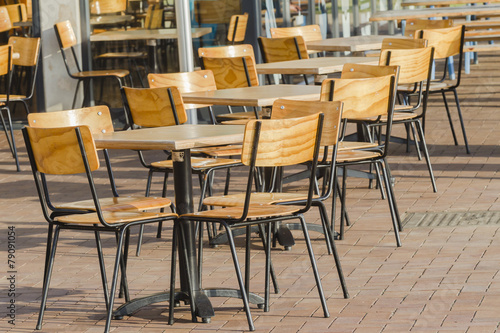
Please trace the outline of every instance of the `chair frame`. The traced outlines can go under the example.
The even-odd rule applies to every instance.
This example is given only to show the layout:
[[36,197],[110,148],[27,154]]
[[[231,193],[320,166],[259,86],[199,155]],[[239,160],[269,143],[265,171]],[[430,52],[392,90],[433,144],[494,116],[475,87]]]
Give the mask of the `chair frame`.
[[[127,286],[126,269],[127,253],[131,226],[176,219],[176,214],[150,214],[137,212],[132,220],[119,223],[110,223],[106,221],[105,213],[99,204],[99,200],[92,175],[92,171],[98,167],[98,160],[90,129],[86,126],[78,126],[76,127],[65,127],[54,129],[34,128],[24,127],[23,133],[34,178],[44,217],[49,224],[47,240],[47,248],[44,275],[42,298],[39,315],[36,328],[41,330],[43,318],[47,303],[48,293],[60,231],[64,229],[73,230],[90,231],[94,232],[99,261],[99,265],[107,312],[107,317],[104,331],[109,332],[118,280],[118,274],[121,270],[121,282],[123,286],[126,302],[130,299]],[[37,160],[31,144],[30,131],[41,133],[48,131],[57,131],[57,134],[73,132],[82,158],[81,164],[77,168],[85,170],[91,196],[95,204],[95,214],[88,218],[97,221],[93,224],[78,223],[78,217],[85,219],[87,214],[66,215],[67,211],[54,210],[46,204],[50,202],[47,187],[47,180],[44,174],[37,165]],[[117,238],[117,249],[115,259],[111,289],[108,294],[108,288],[100,238],[100,232],[110,232],[115,234]],[[68,169],[72,166],[65,166],[61,174],[68,174]],[[77,217],[73,223],[64,221],[71,221],[72,217]],[[88,151],[90,143],[94,151]],[[59,173],[49,169],[49,173]],[[45,165],[43,170],[47,170]],[[75,171],[71,169],[70,173]]]
[[[308,189],[307,200],[303,203],[303,207],[294,207],[292,212],[282,214],[268,213],[261,214],[257,213],[261,206],[251,206],[251,196],[256,167],[269,166],[267,162],[263,163],[262,157],[258,157],[259,141],[264,123],[279,122],[283,120],[250,120],[246,126],[242,158],[242,163],[249,166],[244,203],[243,207],[237,207],[234,217],[225,215],[224,209],[188,214],[182,215],[177,223],[181,221],[188,221],[192,223],[205,222],[218,223],[224,227],[228,236],[233,262],[249,327],[251,331],[255,329],[250,311],[248,298],[249,292],[249,284],[244,283],[236,252],[232,231],[232,227],[248,227],[252,225],[267,225],[265,246],[266,254],[266,262],[264,311],[269,311],[269,306],[271,263],[270,258],[271,250],[271,223],[299,219],[302,227],[320,299],[325,317],[329,317],[329,314],[308,232],[303,214],[309,210],[312,204],[315,180],[323,121],[323,114],[307,116],[309,122],[317,117],[317,122],[315,134],[314,150]],[[174,289],[170,290],[169,324],[173,324],[174,298]],[[247,256],[245,272],[249,272],[249,256],[247,250]],[[171,287],[175,286],[175,276],[171,275]],[[256,218],[247,218],[252,215],[252,211],[260,216]],[[301,120],[305,118],[294,118]],[[286,165],[287,161],[281,164]]]

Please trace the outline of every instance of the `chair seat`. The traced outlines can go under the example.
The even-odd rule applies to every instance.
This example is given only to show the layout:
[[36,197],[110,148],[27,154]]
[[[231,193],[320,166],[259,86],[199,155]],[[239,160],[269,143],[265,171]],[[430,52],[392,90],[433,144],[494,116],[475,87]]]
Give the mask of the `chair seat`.
[[[191,165],[193,169],[197,170],[201,170],[218,166],[230,165],[235,164],[241,163],[239,159],[206,158],[192,157],[191,160]],[[150,164],[155,168],[168,169],[173,168],[173,160],[162,160],[164,161],[154,162]]]
[[81,78],[102,77],[118,77],[122,78],[128,76],[130,71],[126,70],[97,70],[93,71],[85,71],[74,73],[71,75],[77,78]]
[[[106,211],[143,210],[155,209],[167,207],[171,206],[171,200],[166,198],[150,197],[137,197],[132,196],[128,197],[120,197],[104,198],[99,201],[102,210]],[[95,205],[93,200],[85,200],[62,204],[57,206],[57,208],[66,209],[86,210],[95,211]]]
[[456,85],[456,82],[441,82],[433,81],[435,82],[431,82],[429,90],[432,91],[437,91],[450,88],[451,87]]
[[191,149],[192,154],[193,153],[201,153],[214,157],[225,157],[230,156],[241,155],[241,153],[242,145],[228,145],[226,146],[219,146],[211,147],[196,149]]
[[[28,98],[24,95],[9,95],[9,101],[12,101],[25,99]],[[5,102],[6,100],[6,95],[4,94],[0,94],[0,102]]]
[[[150,219],[165,218],[169,218],[177,216],[175,213],[162,213],[142,212],[132,211],[120,212],[116,212],[105,211],[103,214],[105,221],[110,224],[122,225],[123,224]],[[85,214],[76,214],[61,216],[54,219],[57,222],[65,223],[70,224],[97,225],[101,224],[96,213],[89,213]]]
[[[218,120],[219,119],[235,120],[244,119],[255,119],[255,112],[251,111],[246,111],[248,112],[241,112],[229,113],[217,115]],[[269,112],[260,110],[262,111],[259,111],[259,116],[260,118],[264,118],[269,116]]]
[[[402,121],[416,118],[419,115],[413,112],[394,112],[393,117],[393,122],[400,121]],[[387,122],[387,118],[388,117],[384,116],[380,118],[382,122]]]
[[[265,205],[276,204],[299,200],[307,200],[307,194],[303,193],[276,193],[260,192],[256,192],[251,194],[251,204],[254,205],[254,204]],[[209,206],[236,207],[243,206],[246,193],[236,193],[231,195],[215,196],[209,197],[204,199],[203,204]],[[315,195],[314,197],[316,198],[320,197]]]
[[343,141],[338,143],[338,151],[346,150],[361,149],[373,148],[378,146],[378,144],[376,143],[367,142],[347,141]]
[[354,162],[364,160],[374,159],[382,156],[380,152],[367,151],[359,150],[354,150],[352,151],[339,151],[337,154],[337,162]]
[[[268,205],[250,204],[247,219],[254,219],[278,216],[287,216],[295,213],[304,207],[299,206],[285,205]],[[209,218],[232,219],[237,219],[241,217],[243,207],[229,207],[227,208],[223,208],[198,212],[182,215],[182,217],[196,217],[197,219],[201,217]]]
[[130,58],[143,58],[147,56],[147,53],[143,52],[109,52],[107,53],[101,54],[96,57],[96,59],[111,58],[125,59]]

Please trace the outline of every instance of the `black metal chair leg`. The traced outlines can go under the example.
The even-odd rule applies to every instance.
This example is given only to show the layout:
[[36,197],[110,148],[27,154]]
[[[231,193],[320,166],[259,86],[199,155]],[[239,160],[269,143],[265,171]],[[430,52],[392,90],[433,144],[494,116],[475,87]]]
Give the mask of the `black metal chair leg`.
[[416,125],[417,129],[417,133],[418,133],[423,146],[423,150],[424,156],[426,161],[434,192],[437,192],[437,188],[429,156],[428,149],[426,144],[425,137],[420,121],[417,120]]
[[[13,126],[9,108],[7,107],[3,107],[0,112],[3,127],[6,134],[9,145],[16,164],[16,169],[19,173],[21,171],[20,168],[19,160],[16,147],[14,135]],[[2,112],[4,110],[6,110],[7,118],[10,129],[10,140],[8,134],[6,125]]]
[[53,268],[54,260],[60,231],[60,227],[56,226],[52,243],[52,248],[50,252],[50,256],[48,262],[48,267],[45,271],[44,284],[42,294],[42,298],[41,302],[39,315],[36,327],[37,330],[41,330],[44,313],[46,306],[49,286],[50,284],[50,280]]
[[422,160],[422,157],[418,140],[417,141],[417,136],[414,122],[409,123],[409,124],[411,127],[412,132],[414,140],[414,142],[418,158],[419,161]]
[[343,169],[342,182],[341,207],[340,226],[339,239],[342,240],[344,239],[344,216],[346,201],[346,182],[347,174],[346,176],[347,171],[345,165],[341,168]]
[[78,80],[77,85],[75,89],[75,92],[72,104],[72,109],[74,109],[76,104],[76,100],[78,95],[79,85],[80,87],[81,80]]
[[112,318],[113,310],[115,295],[118,283],[118,277],[119,269],[121,264],[122,250],[124,239],[125,229],[121,229],[117,235],[117,247],[115,260],[111,288],[109,298],[109,305],[106,322],[104,332],[107,333],[109,332],[111,320]]
[[226,230],[226,235],[227,233],[230,248],[232,256],[234,268],[235,268],[236,275],[240,289],[240,291],[245,311],[250,331],[254,331],[255,329],[253,321],[250,310],[249,303],[247,295],[245,291],[245,287],[237,255],[232,232],[231,228],[225,223],[222,224]]
[[250,262],[251,252],[251,226],[246,226],[245,229],[245,273],[244,277],[245,285],[245,291],[248,298],[248,296],[250,292],[250,274],[251,266]]
[[264,308],[264,312],[269,312],[270,292],[270,286],[271,264],[271,247],[269,246],[271,243],[271,223],[267,223],[266,228],[266,238],[265,236],[266,240],[265,250],[266,254],[265,269],[265,295]]
[[397,211],[395,208],[395,203],[393,195],[392,187],[389,181],[387,171],[384,166],[382,162],[381,164],[380,162],[383,173],[383,176],[387,193],[389,207],[395,235],[396,241],[398,247],[401,247],[401,244],[399,232],[400,226],[400,222],[397,217]]
[[[271,279],[273,283],[274,291],[275,289],[275,294],[278,294],[279,292],[279,287],[277,279],[273,265],[271,260],[270,265],[271,265],[270,268]],[[268,246],[266,245],[271,243],[267,243],[265,237],[264,238],[265,233],[264,229],[260,223],[259,226],[259,231],[260,237],[264,247],[265,248]],[[272,228],[271,230],[271,236],[273,233]]]
[[96,243],[97,252],[99,260],[99,264],[103,289],[106,307],[106,310],[109,310],[109,291],[108,289],[106,273],[104,259],[102,249],[102,245],[99,232],[98,230],[94,231]]
[[464,140],[465,145],[467,154],[470,154],[470,150],[469,148],[468,141],[464,124],[463,118],[459,101],[457,93],[455,89],[453,89],[454,96],[457,108],[459,118],[463,134]]
[[323,229],[323,232],[325,236],[325,239],[328,251],[328,255],[332,253],[331,239],[327,236],[329,235],[330,224],[327,213],[326,208],[322,202],[315,202],[314,205],[318,207],[320,213],[320,217]]
[[325,318],[327,318],[330,316],[326,302],[319,274],[310,239],[305,220],[303,216],[299,216],[300,221],[309,255],[309,256],[317,287]]
[[458,143],[454,128],[448,104],[445,93],[443,90],[442,93],[444,103],[448,118],[453,138],[455,145],[458,145]]
[[179,235],[178,234],[178,222],[174,222],[172,237],[171,263],[170,287],[169,302],[169,313],[168,324],[173,326],[174,320],[175,296],[175,292],[176,270],[177,248],[177,243]]

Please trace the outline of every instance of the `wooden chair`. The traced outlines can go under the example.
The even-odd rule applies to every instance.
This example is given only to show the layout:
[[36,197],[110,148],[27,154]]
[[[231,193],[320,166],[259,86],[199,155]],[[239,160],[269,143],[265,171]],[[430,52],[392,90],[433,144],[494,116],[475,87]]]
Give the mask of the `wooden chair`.
[[[214,76],[211,70],[199,70],[199,71],[176,73],[163,73],[159,74],[153,73],[148,74],[148,82],[150,88],[157,88],[175,86],[178,88],[181,93],[195,92],[216,90],[217,88]],[[187,109],[191,109],[208,108],[211,123],[216,125],[216,120],[212,109],[212,105],[186,104],[183,106]]]
[[443,60],[448,64],[450,57],[458,55],[459,57],[455,80],[446,80],[448,66],[444,66],[443,76],[436,81],[431,82],[429,90],[429,94],[442,94],[444,103],[446,109],[455,145],[458,145],[458,143],[446,97],[446,93],[451,92],[453,93],[462,130],[466,151],[470,155],[470,151],[459,100],[458,98],[457,89],[460,85],[464,54],[463,52],[464,42],[465,26],[457,26],[452,28],[423,30],[418,33],[419,38],[427,39],[429,47],[434,47],[434,60]]
[[[128,244],[129,227],[173,219],[177,217],[175,213],[160,213],[124,210],[106,211],[102,209],[93,179],[92,172],[98,169],[99,161],[90,129],[86,125],[76,127],[44,128],[24,127],[23,133],[44,217],[49,224],[47,247],[51,249],[47,252],[42,297],[37,325],[37,330],[41,329],[44,313],[46,309],[48,293],[53,267],[55,254],[60,232],[64,229],[70,230],[89,231],[94,233],[98,255],[107,311],[107,317],[105,332],[109,331],[118,279],[118,272],[121,271],[122,281],[125,285],[125,299],[129,300],[128,289],[126,285],[126,255],[122,252],[127,250]],[[47,175],[54,175],[60,177],[85,173],[88,180],[88,188],[80,186],[81,190],[86,192],[90,200],[95,203],[94,212],[82,214],[59,214],[58,210],[47,203],[53,202],[50,194],[47,190],[49,181]],[[111,289],[108,293],[104,262],[100,237],[100,232],[109,232],[117,236],[117,245]],[[164,199],[165,207],[170,205],[170,199]],[[76,194],[72,191],[68,191],[66,198]]]
[[[272,38],[259,37],[258,41],[263,59],[265,63],[303,59],[307,59],[309,58],[306,46],[304,40],[301,36],[293,36],[295,37]],[[302,75],[306,85],[308,82],[306,75]]]
[[[340,122],[342,111],[342,102],[306,101],[278,99],[273,105],[271,119],[277,119],[296,118],[313,114],[319,112],[324,113],[324,119],[322,131],[320,157],[318,168],[321,170],[325,180],[319,191],[320,194],[313,196],[311,205],[318,207],[322,223],[323,229],[313,228],[313,230],[324,232],[328,248],[330,253],[333,253],[337,267],[345,299],[349,297],[341,269],[339,260],[333,243],[328,216],[324,202],[331,196],[335,163],[331,163],[335,158],[337,151],[340,128]],[[267,205],[276,204],[294,204],[305,203],[307,199],[307,194],[298,192],[293,193],[276,191],[281,186],[278,184],[269,187],[275,191],[269,191],[253,192],[251,196],[251,204]],[[246,192],[220,196],[213,196],[205,198],[203,202],[205,206],[228,207],[236,207],[243,206]],[[276,171],[274,176],[277,176]]]
[[[88,126],[93,135],[103,133],[110,133],[114,131],[111,115],[108,107],[103,105],[86,108],[71,110],[36,113],[32,113],[28,115],[28,126],[36,128],[47,128],[77,126]],[[109,180],[113,197],[100,199],[101,208],[106,211],[121,210],[142,210],[155,209],[165,207],[165,202],[163,198],[151,197],[129,196],[119,196],[112,170],[108,152],[105,148],[103,152],[108,170]],[[90,200],[85,201],[69,202],[54,206],[54,207],[60,210],[67,211],[95,211],[94,201]]]
[[207,47],[209,48],[200,47],[198,50],[198,57],[203,58],[207,57],[210,58],[219,58],[238,57],[242,57],[247,56],[251,57],[255,60],[254,50],[251,44],[240,44],[238,45],[223,46],[213,47]]
[[[10,20],[12,24],[20,22],[24,22],[28,21],[28,16],[26,6],[24,3],[16,3],[18,4],[14,4],[3,6],[3,7],[7,9],[9,16]],[[20,31],[22,34],[23,30],[21,27],[16,27],[12,27],[14,35],[19,35]]]
[[[420,151],[420,147],[416,141],[415,128],[420,139],[434,192],[438,192],[434,177],[428,151],[424,133],[424,127],[428,96],[431,79],[432,66],[434,50],[431,46],[426,48],[418,49],[382,50],[379,62],[380,65],[400,66],[398,82],[398,92],[403,95],[404,105],[395,108],[395,112],[393,118],[393,125],[398,124],[405,124],[408,133],[410,128],[412,129],[418,156],[421,160]],[[409,102],[416,96],[417,101],[416,105]],[[409,141],[409,134],[407,137],[407,146]]]
[[[305,43],[312,41],[322,40],[323,38],[320,26],[315,24],[316,25],[309,25],[292,27],[272,28],[270,30],[272,38],[279,38],[301,36]],[[321,52],[323,51],[308,50],[307,53],[312,54]]]
[[420,30],[425,29],[432,29],[449,28],[454,26],[453,20],[451,19],[434,20],[424,19],[407,19],[405,27],[404,35],[413,38],[419,38],[415,33]]
[[[394,74],[385,76],[357,79],[328,79],[323,81],[321,88],[321,99],[326,100],[342,101],[344,106],[343,113],[344,118],[366,124],[373,124],[383,117],[387,119],[384,136],[380,136],[378,147],[370,148],[339,151],[336,158],[337,168],[342,167],[341,220],[339,238],[343,240],[344,232],[344,223],[343,219],[345,215],[346,185],[347,167],[355,165],[375,165],[377,170],[381,170],[393,225],[397,246],[401,246],[399,232],[402,228],[393,189],[388,176],[386,160],[392,126],[392,118],[395,100],[395,89],[396,79]],[[332,206],[332,222],[335,216],[335,200]],[[336,176],[333,181],[338,181]]]
[[[187,121],[187,116],[180,92],[177,87],[169,87],[144,89],[123,87],[122,91],[125,107],[130,116],[130,127],[133,128],[137,126],[144,127],[156,127],[180,125]],[[207,192],[211,194],[210,178],[213,171],[242,165],[240,160],[228,158],[191,157],[192,172],[199,175],[200,186],[201,190],[200,209],[202,205],[202,200]],[[151,187],[152,177],[155,172],[160,172],[164,174],[164,179],[162,196],[166,195],[168,175],[173,172],[173,162],[171,159],[149,163],[145,159],[143,153],[139,151],[139,158],[142,165],[149,169],[145,196],[149,196]],[[158,237],[162,234],[159,228]],[[140,251],[140,247],[138,247],[138,255]]]
[[9,14],[5,6],[0,6],[0,32],[3,40],[7,41],[9,32],[13,29],[13,25],[10,19]]
[[94,15],[113,14],[126,12],[127,8],[127,0],[92,0],[89,5],[91,14]]
[[[29,114],[29,108],[27,102],[33,98],[35,86],[35,81],[37,73],[40,49],[40,38],[33,38],[13,36],[9,38],[9,45],[11,45],[14,53],[19,56],[11,60],[16,69],[13,75],[12,90],[15,94],[10,93],[9,102],[14,103],[22,103],[27,114]],[[0,102],[6,102],[6,95],[0,95]]]
[[245,38],[247,25],[248,21],[248,13],[244,13],[243,15],[232,15],[229,24],[227,35],[227,40],[233,45],[238,42],[243,42]]
[[16,169],[19,173],[20,168],[16,145],[15,142],[14,133],[11,115],[9,106],[11,86],[12,76],[12,55],[13,51],[11,45],[0,46],[0,77],[4,78],[5,82],[5,94],[3,95],[3,100],[0,104],[0,117],[5,134],[12,154],[16,164]]
[[[82,81],[86,84],[89,84],[91,79],[97,79],[112,78],[117,80],[120,88],[124,85],[125,78],[129,77],[129,70],[105,70],[81,71],[76,55],[76,52],[73,46],[77,45],[77,40],[69,20],[54,24],[54,28],[59,44],[65,65],[69,76],[74,79],[78,80],[72,105],[72,108],[74,108],[76,101],[79,86]],[[82,105],[86,106],[91,102],[87,100],[89,96],[85,96]],[[71,68],[70,61],[76,68],[76,72]],[[66,53],[69,49],[71,55],[67,57]],[[102,88],[101,90],[101,96],[102,94]]]
[[[232,207],[217,209],[182,215],[180,220],[186,223],[212,222],[221,224],[227,232],[232,258],[250,331],[255,329],[249,308],[248,295],[250,288],[249,283],[245,284],[241,272],[232,233],[233,228],[246,227],[253,225],[260,225],[264,234],[263,226],[267,227],[265,233],[267,237],[265,248],[266,252],[265,295],[264,311],[269,311],[270,277],[271,266],[270,255],[271,232],[270,225],[277,220],[285,223],[292,219],[299,219],[306,242],[311,264],[323,310],[324,317],[330,317],[323,292],[321,282],[303,213],[307,212],[311,205],[314,191],[315,174],[317,166],[323,115],[316,114],[305,117],[279,120],[251,120],[246,124],[243,146],[242,163],[249,166],[244,204],[239,207]],[[308,179],[308,188],[307,199],[304,203],[295,206],[283,205],[251,205],[253,179],[256,167],[270,167],[294,165],[311,161],[311,175]],[[170,306],[169,323],[173,323],[173,315],[174,307]],[[250,260],[246,261],[245,272],[249,271]],[[173,287],[170,294],[172,306],[174,292]],[[294,139],[300,137],[300,142]],[[177,222],[174,227],[178,229]],[[172,279],[176,278],[172,273]]]

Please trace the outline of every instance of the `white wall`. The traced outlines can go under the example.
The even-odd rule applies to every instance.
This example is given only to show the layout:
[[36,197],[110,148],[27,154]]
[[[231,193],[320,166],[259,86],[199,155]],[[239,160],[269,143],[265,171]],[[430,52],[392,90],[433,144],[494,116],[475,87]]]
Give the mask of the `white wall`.
[[[67,73],[54,31],[53,25],[58,22],[66,20],[70,20],[76,33],[80,31],[80,21],[79,17],[80,9],[79,0],[41,0],[40,3],[41,34],[43,65],[46,111],[52,111],[70,109],[77,81],[69,77]],[[79,33],[76,34],[78,41],[80,38]],[[80,49],[78,48],[77,53],[80,57]]]

